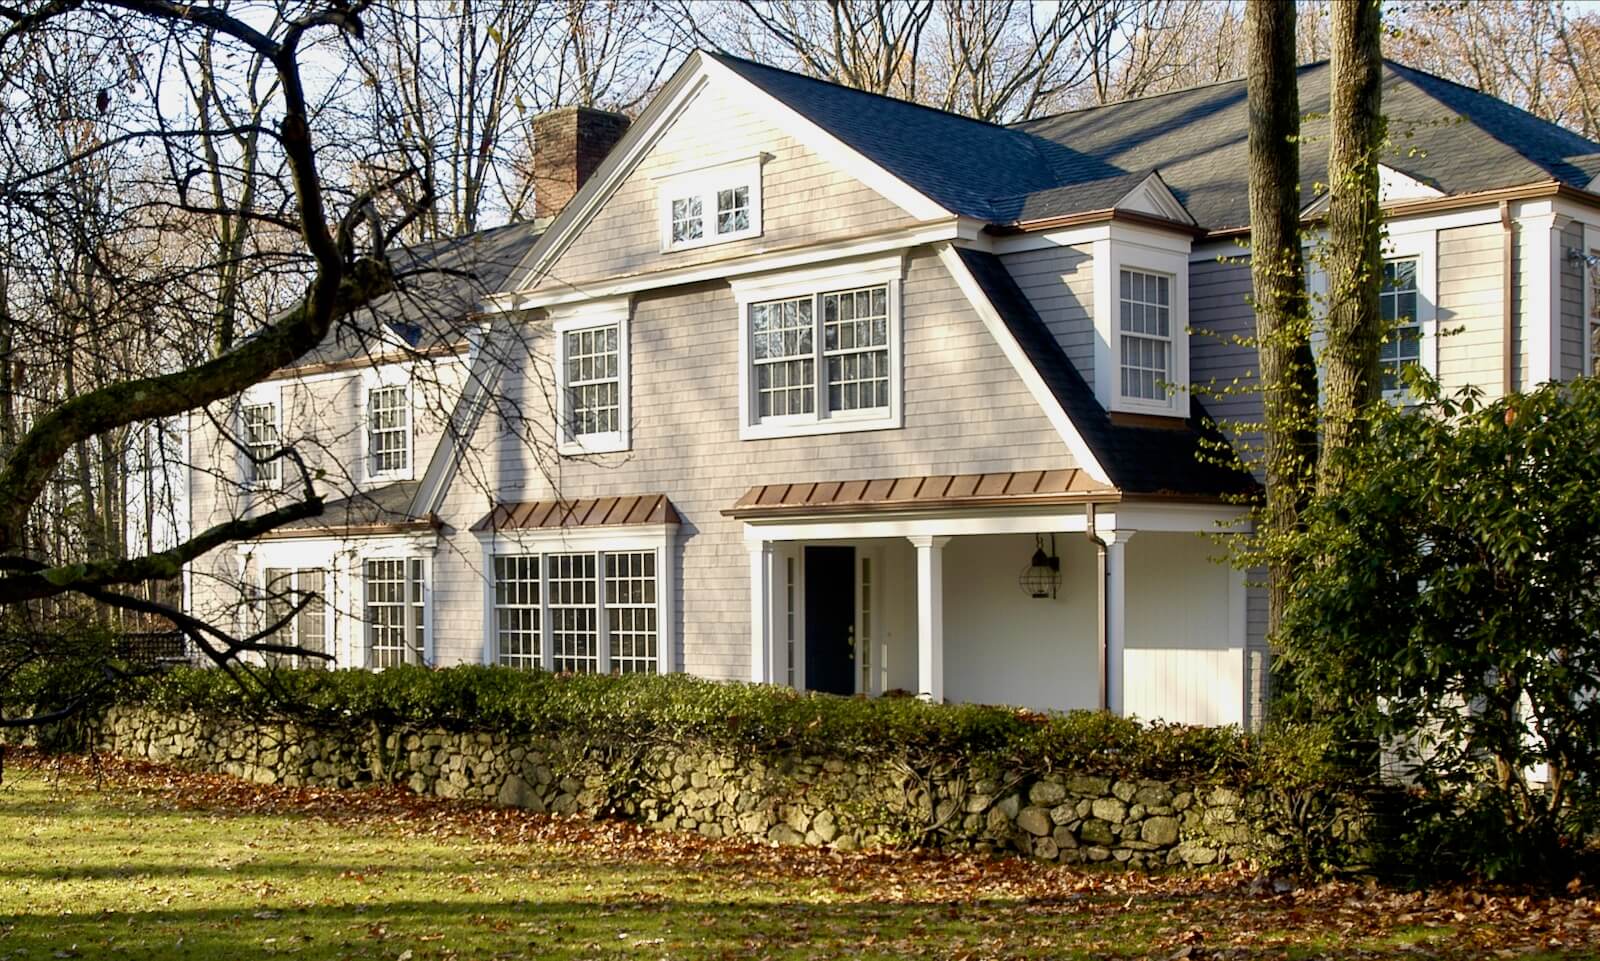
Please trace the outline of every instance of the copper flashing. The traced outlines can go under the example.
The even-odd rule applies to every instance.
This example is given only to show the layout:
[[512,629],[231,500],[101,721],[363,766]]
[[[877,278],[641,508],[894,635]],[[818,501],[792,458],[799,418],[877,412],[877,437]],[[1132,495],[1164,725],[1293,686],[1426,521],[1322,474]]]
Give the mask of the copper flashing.
[[1076,468],[955,475],[936,475],[833,482],[773,483],[752,487],[731,507],[721,511],[726,516],[741,518],[823,514],[919,511],[957,507],[1011,507],[1119,501],[1120,492]]
[[470,529],[474,532],[541,529],[561,529],[640,525],[679,524],[679,514],[664,494],[647,494],[530,502],[501,503]]

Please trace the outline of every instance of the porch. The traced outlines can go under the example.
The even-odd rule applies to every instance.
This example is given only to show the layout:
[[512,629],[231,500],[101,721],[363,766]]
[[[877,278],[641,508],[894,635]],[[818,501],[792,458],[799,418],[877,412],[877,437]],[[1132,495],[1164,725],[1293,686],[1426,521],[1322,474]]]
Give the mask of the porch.
[[[887,489],[830,484],[822,489],[753,490],[732,512],[743,520],[750,561],[752,680],[845,695],[908,692],[935,701],[994,703],[1058,710],[1103,708],[1144,719],[1206,724],[1247,724],[1247,623],[1244,575],[1212,560],[1220,548],[1204,535],[1239,512],[1223,504],[1127,503],[1064,472],[1026,474],[982,475],[997,492],[989,497],[892,497],[894,480]],[[933,479],[947,491],[952,478]]]

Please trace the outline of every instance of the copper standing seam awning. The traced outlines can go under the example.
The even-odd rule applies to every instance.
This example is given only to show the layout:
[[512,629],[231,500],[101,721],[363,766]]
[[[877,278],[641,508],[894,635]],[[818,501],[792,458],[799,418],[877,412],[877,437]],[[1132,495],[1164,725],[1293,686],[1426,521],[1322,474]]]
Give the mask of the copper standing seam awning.
[[1114,501],[1121,493],[1078,469],[925,476],[866,480],[767,484],[753,487],[722,513],[735,519],[830,513],[853,513],[995,506],[1014,507]]
[[678,524],[680,516],[664,494],[646,494],[625,496],[508,503],[498,505],[470,529],[475,532],[540,529],[586,528],[608,526]]

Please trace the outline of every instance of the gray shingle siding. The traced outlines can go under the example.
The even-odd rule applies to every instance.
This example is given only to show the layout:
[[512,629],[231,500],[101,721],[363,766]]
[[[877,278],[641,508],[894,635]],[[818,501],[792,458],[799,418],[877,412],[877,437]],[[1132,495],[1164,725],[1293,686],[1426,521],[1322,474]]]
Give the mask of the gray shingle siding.
[[1560,379],[1567,380],[1583,374],[1584,352],[1583,344],[1584,266],[1566,256],[1569,249],[1584,250],[1584,223],[1571,221],[1563,229],[1558,255],[1560,259]]

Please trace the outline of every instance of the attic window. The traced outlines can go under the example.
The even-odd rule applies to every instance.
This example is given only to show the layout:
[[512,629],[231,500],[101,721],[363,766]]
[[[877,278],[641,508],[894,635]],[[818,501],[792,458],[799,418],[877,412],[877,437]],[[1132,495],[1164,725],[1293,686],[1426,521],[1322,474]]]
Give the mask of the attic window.
[[761,234],[761,173],[759,157],[674,174],[662,179],[659,185],[661,213],[662,248],[664,252],[688,249],[757,236]]

